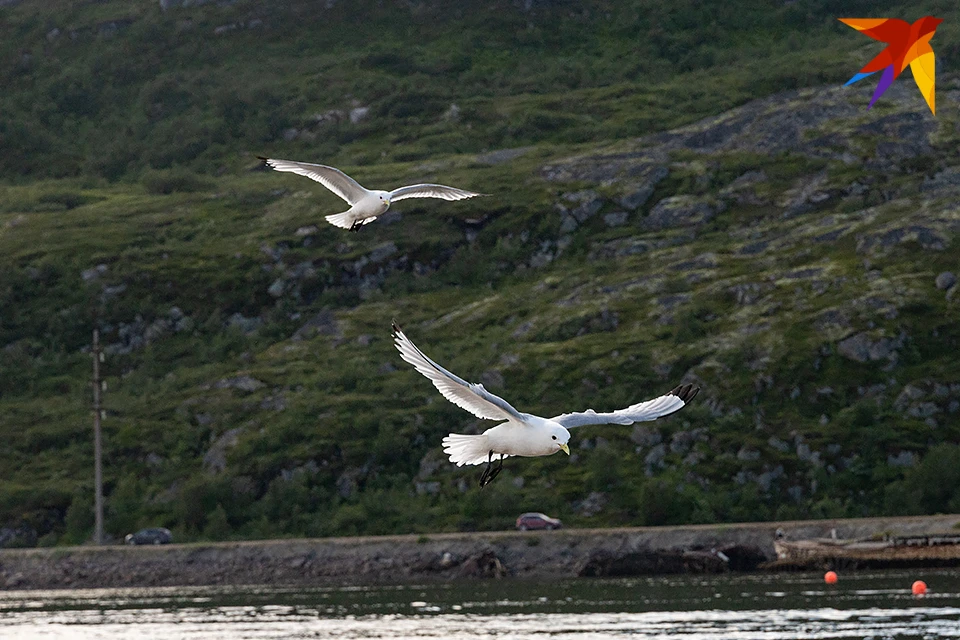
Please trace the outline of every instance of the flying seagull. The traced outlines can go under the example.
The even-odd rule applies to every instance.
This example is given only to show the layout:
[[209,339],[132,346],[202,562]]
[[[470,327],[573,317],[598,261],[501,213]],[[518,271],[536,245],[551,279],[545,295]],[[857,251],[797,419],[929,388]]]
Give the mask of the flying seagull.
[[[490,483],[502,470],[504,458],[510,456],[546,456],[562,451],[569,455],[569,429],[586,425],[605,424],[629,425],[638,422],[650,421],[677,412],[691,402],[700,389],[691,384],[680,385],[662,396],[610,413],[598,413],[592,410],[563,414],[547,419],[518,411],[505,400],[489,392],[480,384],[469,383],[439,365],[428,357],[405,335],[397,324],[393,323],[393,337],[403,359],[428,378],[446,399],[480,418],[503,422],[477,435],[450,434],[443,439],[444,451],[457,466],[487,464],[480,478],[481,488]],[[498,464],[494,466],[494,456],[498,456]]]
[[437,198],[449,201],[455,201],[485,195],[453,187],[435,184],[419,184],[400,187],[391,191],[369,190],[341,171],[333,167],[323,165],[259,157],[267,165],[278,171],[295,173],[317,181],[349,204],[351,209],[341,213],[325,216],[328,222],[338,227],[355,231],[384,214],[395,201],[411,198]]

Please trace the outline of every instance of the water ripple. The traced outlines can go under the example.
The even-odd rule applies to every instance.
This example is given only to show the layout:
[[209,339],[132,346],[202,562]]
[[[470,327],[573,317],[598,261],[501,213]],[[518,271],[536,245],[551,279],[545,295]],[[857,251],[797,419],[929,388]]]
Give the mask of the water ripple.
[[0,637],[27,640],[115,640],[133,638],[149,640],[243,640],[283,638],[366,640],[509,638],[519,640],[587,640],[628,636],[642,640],[755,640],[960,638],[960,571],[925,571],[923,575],[933,591],[923,598],[914,598],[908,589],[914,574],[892,572],[844,576],[838,586],[825,588],[821,577],[809,574],[696,577],[658,577],[617,580],[572,580],[543,583],[508,581],[346,588],[269,588],[258,586],[222,588],[182,588],[0,592]]

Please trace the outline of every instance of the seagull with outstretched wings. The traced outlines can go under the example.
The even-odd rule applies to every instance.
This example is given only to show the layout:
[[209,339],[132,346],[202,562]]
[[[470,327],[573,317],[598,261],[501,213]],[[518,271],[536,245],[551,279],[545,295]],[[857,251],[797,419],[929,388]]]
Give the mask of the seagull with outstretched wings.
[[294,173],[311,179],[321,184],[350,205],[350,209],[342,213],[329,215],[325,217],[328,222],[338,227],[355,231],[384,214],[390,207],[393,202],[410,198],[436,198],[449,201],[461,200],[483,195],[478,193],[439,184],[419,184],[400,187],[391,191],[375,190],[368,190],[348,175],[336,168],[323,165],[260,157],[266,165],[278,171]]
[[393,338],[402,358],[431,381],[440,393],[451,402],[480,418],[502,422],[478,435],[450,434],[443,439],[444,451],[457,466],[487,464],[480,481],[481,488],[492,481],[501,471],[504,458],[510,456],[536,457],[550,455],[562,450],[569,455],[569,429],[589,425],[609,424],[628,425],[638,422],[651,421],[679,411],[692,401],[699,391],[699,387],[689,384],[680,385],[664,395],[620,410],[606,413],[598,413],[592,410],[562,414],[549,419],[518,411],[505,400],[489,392],[480,384],[469,383],[444,368],[425,355],[403,332],[398,325],[393,323]]

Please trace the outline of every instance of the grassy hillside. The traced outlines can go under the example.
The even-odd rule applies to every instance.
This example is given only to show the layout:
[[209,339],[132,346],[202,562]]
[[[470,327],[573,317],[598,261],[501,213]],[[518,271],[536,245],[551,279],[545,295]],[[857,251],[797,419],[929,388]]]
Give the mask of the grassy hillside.
[[[879,46],[833,20],[838,15],[922,15],[889,2],[835,8],[831,2],[675,4],[669,11],[652,2],[463,3],[451,14],[430,3],[237,3],[160,9],[156,3],[38,3],[0,7],[0,177],[0,520],[9,544],[52,544],[86,540],[92,526],[89,339],[97,325],[107,346],[106,444],[107,530],[116,537],[145,525],[169,525],[183,539],[504,528],[522,510],[543,510],[576,525],[647,524],[934,512],[960,509],[960,376],[956,290],[936,287],[938,273],[957,270],[958,78],[949,74],[960,11],[931,2],[929,12],[947,19],[934,41],[941,71],[936,119],[904,76],[872,111],[864,110],[873,87],[839,87]],[[388,329],[392,318],[434,359],[535,414],[622,407],[691,379],[704,387],[696,404],[672,419],[635,428],[595,427],[575,432],[573,457],[507,461],[503,476],[480,493],[477,469],[457,469],[445,461],[438,442],[449,431],[472,432],[486,426],[445,401],[393,350]],[[348,235],[321,222],[342,204],[319,186],[296,176],[254,170],[262,154],[340,165],[364,184],[390,186],[424,179],[494,194],[464,203],[404,201],[385,219]]]
[[[294,138],[279,146],[293,155],[308,154],[349,165],[424,159],[438,155],[550,142],[576,143],[627,137],[687,123],[774,91],[840,81],[851,75],[851,55],[877,47],[835,20],[836,15],[918,14],[893,2],[776,2],[749,0],[722,3],[633,1],[461,2],[452,10],[446,2],[315,2],[311,1],[202,3],[161,11],[157,2],[24,2],[3,8],[3,38],[0,44],[0,137],[6,152],[0,162],[0,175],[10,177],[97,175],[113,180],[148,169],[183,165],[209,172],[240,168],[238,154]],[[929,3],[929,10],[947,18],[936,40],[942,64],[957,58],[952,2]],[[369,109],[366,119],[351,124],[348,112],[357,107]]]

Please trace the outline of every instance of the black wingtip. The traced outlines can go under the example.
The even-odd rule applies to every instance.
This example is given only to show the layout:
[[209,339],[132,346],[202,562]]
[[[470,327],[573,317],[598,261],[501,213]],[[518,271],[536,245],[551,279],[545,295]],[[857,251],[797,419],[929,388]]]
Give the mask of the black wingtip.
[[268,158],[261,156],[255,156],[260,162],[254,166],[249,170],[252,172],[269,172],[273,170],[272,166],[269,162]]
[[688,404],[696,397],[701,388],[693,384],[689,383],[687,384],[678,386],[669,392],[668,395],[673,395],[679,397],[684,403],[684,405]]
[[403,332],[401,328],[396,321],[397,320],[392,320],[391,324],[393,337],[396,338],[399,336],[397,335]]

